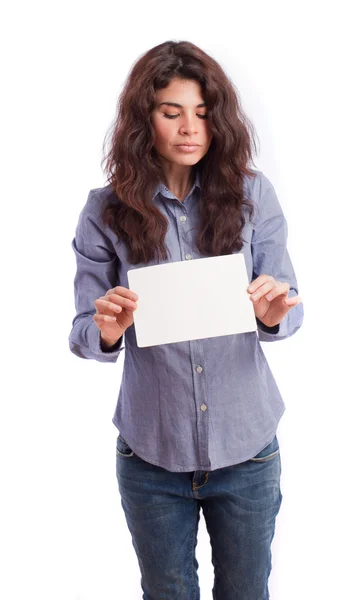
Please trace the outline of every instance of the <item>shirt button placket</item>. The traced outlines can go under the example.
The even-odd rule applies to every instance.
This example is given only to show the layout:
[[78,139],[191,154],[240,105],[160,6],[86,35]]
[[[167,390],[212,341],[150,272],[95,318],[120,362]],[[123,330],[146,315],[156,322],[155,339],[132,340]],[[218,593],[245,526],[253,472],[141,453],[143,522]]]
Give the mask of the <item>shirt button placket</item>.
[[[187,218],[185,215],[182,215],[179,217],[181,222],[186,222]],[[186,261],[187,260],[191,260],[192,259],[192,255],[189,253],[188,252],[185,256]]]
[[[203,371],[203,370],[202,366],[198,365],[196,366],[196,370],[198,373],[202,373]],[[204,413],[207,409],[207,405],[205,405],[204,403],[201,405],[201,409]]]

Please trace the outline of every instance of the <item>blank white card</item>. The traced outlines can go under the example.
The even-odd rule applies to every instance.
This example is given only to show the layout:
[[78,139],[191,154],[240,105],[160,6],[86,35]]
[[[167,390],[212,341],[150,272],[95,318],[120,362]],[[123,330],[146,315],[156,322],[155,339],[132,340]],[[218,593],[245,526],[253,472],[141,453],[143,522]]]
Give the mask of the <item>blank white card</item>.
[[132,269],[127,272],[129,288],[139,296],[138,307],[133,313],[136,338],[138,347],[144,347],[256,331],[257,327],[253,306],[247,288],[249,284],[244,255],[241,253],[229,255],[173,262],[160,265]]

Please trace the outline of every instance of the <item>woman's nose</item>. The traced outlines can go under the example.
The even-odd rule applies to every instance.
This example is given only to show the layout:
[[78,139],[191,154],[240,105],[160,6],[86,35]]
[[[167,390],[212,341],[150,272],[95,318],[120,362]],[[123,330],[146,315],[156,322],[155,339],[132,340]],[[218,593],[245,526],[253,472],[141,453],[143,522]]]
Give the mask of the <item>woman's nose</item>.
[[180,125],[180,131],[186,132],[190,134],[196,132],[197,130],[197,124],[195,120],[191,117],[184,117]]

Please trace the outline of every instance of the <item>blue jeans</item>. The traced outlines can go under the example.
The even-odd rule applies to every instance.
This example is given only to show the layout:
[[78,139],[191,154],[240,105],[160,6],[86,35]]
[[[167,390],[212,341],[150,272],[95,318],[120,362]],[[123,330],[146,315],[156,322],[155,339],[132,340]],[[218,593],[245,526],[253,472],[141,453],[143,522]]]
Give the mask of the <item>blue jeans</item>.
[[215,579],[212,592],[214,600],[269,600],[268,579],[271,569],[271,543],[274,535],[275,521],[282,499],[280,488],[281,464],[277,437],[252,459],[232,466],[217,469],[213,471],[171,472],[146,462],[134,453],[120,435],[117,439],[116,460],[117,478],[121,501],[140,567],[143,600],[200,600],[200,593],[195,552],[201,506],[210,538]]

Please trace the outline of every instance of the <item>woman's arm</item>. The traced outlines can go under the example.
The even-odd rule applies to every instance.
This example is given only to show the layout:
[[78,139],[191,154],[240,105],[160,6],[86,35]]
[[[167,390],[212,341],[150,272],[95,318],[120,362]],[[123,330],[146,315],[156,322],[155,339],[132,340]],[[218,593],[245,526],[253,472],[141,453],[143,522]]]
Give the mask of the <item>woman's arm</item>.
[[[251,241],[251,251],[253,259],[253,274],[252,281],[262,274],[271,275],[276,281],[287,282],[290,286],[288,298],[298,295],[298,285],[294,269],[287,248],[288,229],[286,220],[276,194],[274,187],[265,175],[261,173],[261,181],[259,199],[257,206],[256,220]],[[257,319],[258,332],[260,341],[277,341],[291,336],[301,327],[304,316],[303,302],[292,307],[279,324],[273,327],[267,327]]]
[[93,316],[96,312],[94,301],[105,294],[107,290],[118,285],[117,277],[119,260],[114,250],[112,243],[104,232],[100,222],[100,202],[97,190],[90,190],[87,201],[80,215],[72,245],[76,258],[76,272],[74,282],[74,291],[76,315],[72,323],[72,329],[69,336],[69,346],[72,353],[81,358],[97,360],[101,362],[116,362],[120,352],[124,347],[124,336],[113,346],[108,349],[101,339],[101,332],[94,321]]

